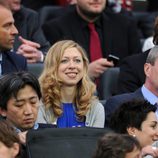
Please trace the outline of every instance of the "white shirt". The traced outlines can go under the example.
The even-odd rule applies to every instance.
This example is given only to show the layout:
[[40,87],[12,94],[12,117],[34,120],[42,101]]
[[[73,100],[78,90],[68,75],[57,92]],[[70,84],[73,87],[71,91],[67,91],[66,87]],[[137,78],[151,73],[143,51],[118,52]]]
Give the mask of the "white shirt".
[[154,47],[153,38],[154,37],[150,37],[148,38],[144,41],[144,43],[142,48],[142,52],[144,52]]

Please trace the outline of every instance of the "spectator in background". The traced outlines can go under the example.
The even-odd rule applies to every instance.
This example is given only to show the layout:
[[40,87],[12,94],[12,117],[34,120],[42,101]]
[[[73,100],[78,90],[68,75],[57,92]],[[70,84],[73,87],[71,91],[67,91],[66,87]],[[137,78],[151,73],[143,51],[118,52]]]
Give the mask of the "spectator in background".
[[13,49],[13,45],[15,40],[15,36],[18,32],[15,26],[14,25],[14,20],[11,11],[0,3],[0,40],[0,75],[6,74],[7,73],[19,71],[23,70],[27,70],[27,63],[25,58],[21,55],[15,54],[17,53],[10,51]]
[[140,153],[141,149],[139,142],[133,137],[128,135],[123,135],[114,133],[110,133],[105,135],[98,140],[97,147],[95,154],[93,157],[94,158],[139,158]]
[[120,3],[122,7],[123,8],[129,11],[132,11],[133,7],[133,5],[132,0],[120,0]]
[[[143,85],[145,81],[144,65],[146,61],[146,59],[148,55],[150,50],[147,50],[146,52],[131,56],[124,59],[120,64],[120,72],[118,82],[118,93],[122,93],[133,92]],[[156,45],[158,45],[158,18],[156,18],[155,21],[154,30],[153,43]]]
[[[142,86],[135,91],[131,93],[126,93],[114,96],[107,100],[105,106],[106,120],[105,125],[108,126],[110,116],[119,106],[121,104],[127,101],[129,101],[133,99],[144,99],[148,101],[153,105],[155,105],[158,101],[158,63],[158,46],[154,46],[150,51],[147,57],[146,62],[144,65],[144,70],[146,78],[145,77],[145,82]],[[156,112],[157,118],[158,116],[158,109]]]
[[19,138],[15,130],[10,123],[4,120],[1,120],[0,123],[0,158],[21,158],[21,146]]
[[142,153],[141,151],[142,156],[148,158],[147,154],[148,155],[150,155],[154,158],[158,157],[158,148],[154,148],[158,146],[158,124],[156,114],[155,115],[156,110],[156,106],[154,106],[148,102],[146,101],[137,100],[134,101],[130,100],[132,101],[122,103],[119,108],[115,111],[111,117],[110,122],[110,128],[116,132],[122,134],[128,134],[136,138],[139,142],[142,148]]
[[118,0],[107,0],[107,6],[112,9],[112,11],[116,13],[120,13],[122,9],[122,7]]
[[51,47],[46,56],[44,66],[44,70],[39,79],[41,87],[43,99],[43,103],[40,107],[39,113],[37,121],[40,123],[47,123],[56,124],[58,128],[69,127],[86,127],[84,126],[93,127],[104,127],[104,120],[105,116],[104,109],[102,105],[99,101],[94,94],[96,90],[96,86],[93,83],[88,76],[88,60],[82,47],[75,42],[70,40],[64,40],[56,43]]
[[132,9],[132,6],[129,2],[129,6],[125,4],[128,3],[126,1],[114,0],[107,0],[108,4],[107,2],[107,6],[111,8],[113,12],[114,11],[116,13],[122,13],[124,15],[132,17],[130,16],[132,16],[132,11],[131,13]]
[[49,47],[50,46],[48,41],[46,40],[42,30],[39,24],[38,15],[35,11],[29,9],[23,6],[21,6],[21,0],[0,0],[2,3],[10,8],[13,14],[15,21],[15,25],[17,28],[19,32],[19,34],[16,38],[14,44],[14,50],[18,52],[17,53],[21,54],[25,57],[27,58],[27,62],[30,63],[43,62],[44,58]]
[[[105,7],[106,3],[106,0],[77,0],[77,5],[76,3],[75,9],[70,12],[68,12],[63,16],[55,19],[49,22],[43,26],[44,34],[45,32],[46,37],[50,42],[52,44],[62,39],[73,40],[81,45],[86,51],[88,57],[90,61],[89,68],[89,75],[93,78],[97,78],[109,68],[113,66],[113,64],[107,60],[108,54],[112,54],[119,57],[121,59],[132,54],[141,53],[141,48],[140,41],[138,37],[137,30],[135,24],[131,19],[127,19],[126,17],[109,12],[104,12]],[[92,44],[94,41],[92,35],[92,27],[95,31],[95,38],[97,35],[97,42],[98,48],[96,44]]]

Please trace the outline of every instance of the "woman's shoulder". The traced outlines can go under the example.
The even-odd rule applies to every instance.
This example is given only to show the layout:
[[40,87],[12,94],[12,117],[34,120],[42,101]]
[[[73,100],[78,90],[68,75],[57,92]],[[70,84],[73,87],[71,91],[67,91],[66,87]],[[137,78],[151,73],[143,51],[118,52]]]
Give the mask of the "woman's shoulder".
[[41,100],[38,113],[38,119],[37,119],[39,123],[52,123],[52,118],[54,117],[53,110],[50,108],[47,109]]
[[91,107],[89,108],[94,109],[100,109],[104,108],[102,103],[97,99],[93,99],[91,102]]

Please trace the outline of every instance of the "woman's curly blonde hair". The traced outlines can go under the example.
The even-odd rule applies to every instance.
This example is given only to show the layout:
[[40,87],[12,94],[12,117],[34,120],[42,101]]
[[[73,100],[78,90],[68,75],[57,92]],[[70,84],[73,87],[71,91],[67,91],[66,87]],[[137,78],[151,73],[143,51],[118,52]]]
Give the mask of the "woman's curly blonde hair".
[[55,116],[57,116],[57,117],[61,115],[63,111],[61,107],[61,91],[62,81],[59,79],[58,74],[58,68],[63,55],[66,49],[75,47],[81,53],[83,60],[84,65],[84,69],[83,78],[78,82],[77,87],[76,94],[74,99],[74,103],[76,107],[76,113],[79,118],[83,118],[90,107],[92,101],[96,98],[94,95],[96,88],[95,84],[92,82],[88,75],[88,63],[89,65],[88,59],[87,59],[85,50],[78,44],[75,42],[71,40],[64,40],[56,43],[50,48],[46,56],[44,64],[44,69],[39,79],[41,87],[41,89],[43,97],[43,102],[46,107],[46,109],[52,108]]

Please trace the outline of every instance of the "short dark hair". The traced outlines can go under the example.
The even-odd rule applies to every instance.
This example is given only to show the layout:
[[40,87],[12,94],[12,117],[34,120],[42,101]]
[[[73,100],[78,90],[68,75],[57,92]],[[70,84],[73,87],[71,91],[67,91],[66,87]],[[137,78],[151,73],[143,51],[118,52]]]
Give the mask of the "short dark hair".
[[144,121],[146,120],[147,116],[150,112],[155,112],[156,110],[156,106],[154,106],[147,101],[145,100],[132,100],[127,102],[126,102],[120,105],[118,109],[113,113],[110,120],[110,124],[109,125],[111,129],[118,133],[127,133],[127,128],[130,127],[134,127],[140,130],[141,130],[141,126]]
[[15,128],[6,120],[0,120],[0,142],[1,142],[8,148],[9,148],[13,147],[14,143],[18,143],[20,147],[20,149],[19,153],[17,157],[20,157],[20,154],[22,154],[21,147],[21,145],[19,137],[16,131],[15,132]]
[[37,93],[39,100],[41,97],[41,92],[39,83],[36,77],[32,74],[31,73],[22,71],[23,72],[16,72],[7,74],[3,76],[1,76],[0,81],[0,107],[3,109],[7,110],[7,104],[9,100],[11,97],[15,97],[16,99],[18,91],[23,88],[27,85],[31,86],[35,91]]
[[95,154],[93,158],[125,158],[126,154],[133,151],[135,148],[135,147],[139,150],[141,150],[141,147],[137,139],[129,135],[124,134],[124,135],[114,133],[110,133],[105,135],[98,140],[97,148]]

